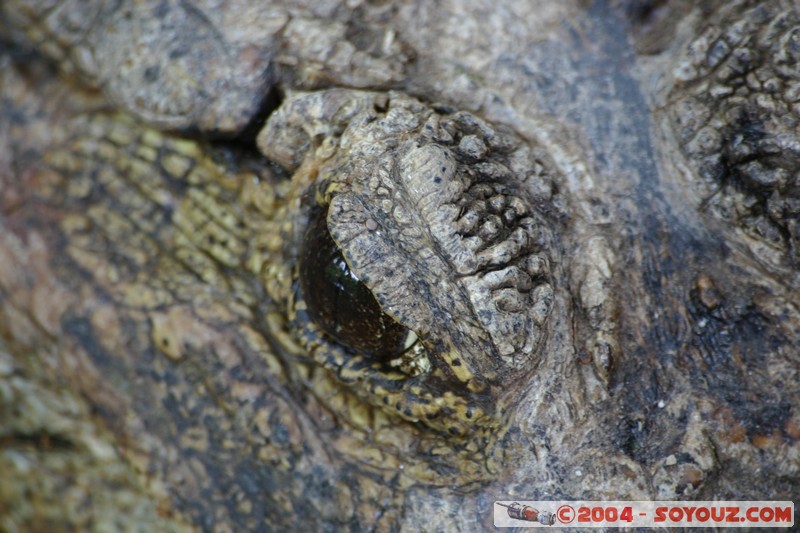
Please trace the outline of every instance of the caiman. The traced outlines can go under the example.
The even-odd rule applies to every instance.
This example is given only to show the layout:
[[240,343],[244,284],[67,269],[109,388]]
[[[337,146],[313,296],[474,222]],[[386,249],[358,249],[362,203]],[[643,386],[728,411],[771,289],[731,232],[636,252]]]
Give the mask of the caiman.
[[798,500],[800,479],[800,8],[795,1],[634,0],[308,1],[204,0],[5,0],[0,7],[0,523],[2,531],[340,531],[471,531],[491,529],[494,500]]

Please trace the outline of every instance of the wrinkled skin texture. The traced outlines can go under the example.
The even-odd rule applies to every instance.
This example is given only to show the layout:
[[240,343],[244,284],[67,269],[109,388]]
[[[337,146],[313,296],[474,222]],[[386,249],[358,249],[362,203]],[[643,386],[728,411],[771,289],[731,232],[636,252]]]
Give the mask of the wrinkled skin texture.
[[[469,530],[490,528],[495,499],[791,499],[800,493],[800,293],[795,87],[800,81],[796,38],[800,14],[792,2],[505,2],[360,4],[352,10],[334,1],[291,5],[234,0],[226,2],[95,2],[7,2],[3,5],[0,134],[0,530],[80,530],[237,531],[301,526],[310,530]],[[319,211],[345,260],[387,315],[420,337],[412,355],[387,362],[348,350],[314,323],[298,279],[306,229]]]

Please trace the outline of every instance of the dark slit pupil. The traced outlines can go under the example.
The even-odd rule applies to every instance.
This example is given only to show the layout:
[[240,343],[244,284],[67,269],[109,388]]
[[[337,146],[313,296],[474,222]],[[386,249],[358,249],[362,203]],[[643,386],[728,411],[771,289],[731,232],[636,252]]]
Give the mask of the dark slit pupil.
[[384,313],[372,293],[349,268],[340,250],[328,232],[325,209],[314,209],[304,239],[300,265],[299,281],[311,316],[319,327],[340,344],[356,352],[383,360],[393,358],[404,351],[409,330]]

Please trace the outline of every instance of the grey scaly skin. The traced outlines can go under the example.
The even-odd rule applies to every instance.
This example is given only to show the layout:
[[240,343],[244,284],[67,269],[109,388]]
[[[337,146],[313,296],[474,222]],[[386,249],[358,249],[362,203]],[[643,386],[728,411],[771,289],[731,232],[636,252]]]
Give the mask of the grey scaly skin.
[[[797,8],[790,2],[456,2],[263,4],[239,2],[4,2],[0,139],[0,530],[76,530],[241,531],[303,527],[312,530],[466,530],[491,527],[494,499],[790,499],[800,492],[798,185],[796,154]],[[316,259],[330,245],[412,347],[380,357],[358,349],[359,333],[326,323],[318,306]]]

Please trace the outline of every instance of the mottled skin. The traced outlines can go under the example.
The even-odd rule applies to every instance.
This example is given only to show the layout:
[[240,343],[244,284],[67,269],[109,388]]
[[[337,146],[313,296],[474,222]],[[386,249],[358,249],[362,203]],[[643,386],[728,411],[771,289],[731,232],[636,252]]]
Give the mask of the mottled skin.
[[[204,531],[279,530],[470,530],[490,528],[494,499],[794,499],[800,492],[800,276],[797,264],[798,188],[794,88],[800,81],[796,47],[798,11],[792,2],[507,2],[279,5],[235,0],[227,2],[95,2],[7,2],[1,7],[0,226],[0,529],[13,531],[89,530]],[[344,257],[387,314],[420,336],[415,360],[380,363],[335,344],[311,318],[298,279],[305,230],[319,209]],[[731,56],[715,45],[724,26],[740,28],[725,41],[749,52]]]

